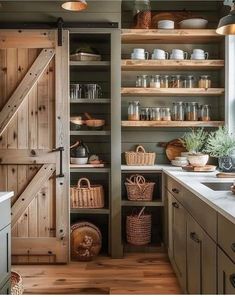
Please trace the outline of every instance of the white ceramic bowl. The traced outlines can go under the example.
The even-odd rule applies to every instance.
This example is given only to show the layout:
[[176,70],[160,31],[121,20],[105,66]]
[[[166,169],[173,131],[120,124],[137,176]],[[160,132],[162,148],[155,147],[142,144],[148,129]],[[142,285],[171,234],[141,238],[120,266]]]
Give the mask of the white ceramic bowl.
[[173,166],[182,167],[186,166],[189,164],[187,163],[189,162],[185,161],[172,160],[171,163]]
[[178,161],[182,161],[186,162],[187,161],[187,157],[181,157],[183,156],[179,157],[175,157],[175,160]]
[[181,29],[205,29],[207,27],[208,21],[204,19],[198,18],[193,18],[191,19],[187,19],[180,22],[179,25]]
[[196,155],[191,155],[189,154],[187,158],[188,158],[189,163],[193,166],[198,166],[198,167],[202,166],[201,167],[206,165],[209,159],[209,155],[204,154],[198,155],[200,154]]
[[162,20],[158,21],[158,29],[174,29],[174,21],[170,20]]
[[70,160],[71,164],[84,165],[88,163],[88,157],[84,158],[70,158]]

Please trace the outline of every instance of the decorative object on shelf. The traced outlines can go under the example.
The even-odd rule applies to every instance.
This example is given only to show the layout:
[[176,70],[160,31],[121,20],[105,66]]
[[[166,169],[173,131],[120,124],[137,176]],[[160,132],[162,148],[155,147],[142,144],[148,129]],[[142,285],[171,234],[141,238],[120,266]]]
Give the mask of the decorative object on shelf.
[[202,153],[208,136],[208,133],[204,131],[203,127],[202,129],[191,129],[191,132],[189,132],[185,133],[183,137],[179,140],[181,141],[183,145],[189,153],[187,157],[190,164],[197,167],[204,166],[206,165],[209,159],[209,155],[208,154],[204,154]]
[[233,161],[231,156],[233,152],[235,149],[235,139],[229,133],[228,129],[225,127],[218,127],[220,128],[216,131],[210,133],[207,139],[206,145],[204,151],[210,155],[212,157],[218,158],[219,164],[219,169],[224,172],[229,172],[233,170]]
[[88,161],[89,151],[88,147],[80,140],[81,141],[78,141],[71,146],[70,147],[70,160],[71,164],[73,164],[82,165],[87,164]]
[[14,271],[11,271],[11,295],[23,295],[24,289],[23,282],[22,278],[20,274]]
[[105,120],[100,119],[96,119],[92,118],[90,114],[86,112],[87,113],[84,113],[87,119],[87,120],[84,121],[84,122],[87,126],[89,129],[98,130],[102,130],[102,129],[105,124]]
[[173,102],[172,115],[172,120],[175,121],[184,121],[185,119],[185,106],[184,102],[180,101],[178,102]]
[[165,108],[161,108],[161,120],[164,121],[171,121],[171,109],[167,107],[163,107]]
[[100,85],[96,84],[84,84],[84,96],[85,98],[93,100],[94,99],[101,98],[102,96],[102,89]]
[[95,164],[93,165],[103,164],[103,161],[99,159],[99,156],[95,155],[91,155],[89,158],[89,164]]
[[83,86],[82,84],[75,83],[77,84],[74,83],[72,84],[70,84],[70,99],[80,99],[82,98],[82,94]]
[[207,28],[208,22],[208,20],[201,18],[189,18],[191,19],[186,19],[181,21],[180,23],[179,21],[179,27],[182,29],[203,29]]
[[183,156],[179,157],[175,157],[175,159],[171,161],[171,163],[173,166],[180,167],[186,166],[188,165],[188,161],[187,157],[182,157]]
[[71,131],[75,131],[80,130],[83,124],[83,121],[81,116],[77,116],[79,117],[71,117],[70,120],[70,129]]
[[146,245],[150,243],[151,241],[152,218],[151,214],[148,214],[144,213],[145,207],[143,207],[139,213],[140,214],[136,214],[132,213],[132,214],[127,216],[126,221],[126,229],[127,241],[129,244],[136,245]]
[[226,0],[228,1],[224,1],[225,5],[231,6],[231,10],[229,14],[226,16],[220,19],[217,30],[215,31],[219,34],[224,35],[235,35],[235,1],[233,0]]
[[200,117],[202,121],[211,121],[211,106],[207,104],[203,104],[205,105],[201,105]]
[[149,52],[142,48],[134,48],[133,52],[131,54],[131,59],[136,60],[148,60],[149,58]]
[[66,10],[73,11],[81,11],[86,9],[87,8],[87,4],[86,0],[74,0],[72,1],[67,1],[62,4],[61,7]]
[[193,53],[191,55],[191,60],[206,60],[204,59],[208,60],[209,58],[209,53],[204,51],[205,50],[199,49],[193,49]]
[[152,75],[150,79],[150,88],[161,88],[161,86],[160,75]]
[[[184,152],[186,152],[186,148],[183,145],[182,141],[181,141],[178,139],[174,139],[166,144],[166,151],[165,149],[166,155],[169,161],[171,161],[177,158],[177,157],[181,157],[181,153]],[[164,145],[165,147],[165,144]]]
[[198,86],[199,88],[203,88],[206,89],[211,88],[211,76],[209,75],[202,75],[199,77]]
[[140,115],[140,120],[143,121],[150,120],[151,116],[150,108],[141,108]]
[[153,192],[155,184],[154,182],[147,182],[144,177],[144,176],[136,174],[135,175],[131,175],[128,179],[127,177],[125,184],[127,192],[127,196],[128,200],[133,201],[152,201],[153,197]]
[[170,20],[159,20],[158,23],[158,29],[161,29],[170,30],[168,29],[173,30],[175,28],[175,24],[174,21]]
[[183,76],[178,74],[179,75],[172,75],[170,78],[170,88],[182,88],[183,86],[184,77]]
[[154,49],[151,57],[152,60],[164,60],[169,59],[169,53],[161,49]]
[[174,21],[175,25],[176,28],[178,24],[178,23],[184,19],[186,19],[192,17],[192,12],[188,11],[173,11],[175,12],[170,12],[154,13],[153,11],[152,22],[152,28],[157,28],[158,24],[158,21],[163,20],[169,20]]
[[186,113],[186,121],[198,121],[199,119],[199,109],[198,102],[189,102],[185,104],[186,108],[185,107]]
[[85,43],[80,43],[80,46],[73,51],[72,52],[70,55],[70,60],[73,61],[100,61],[101,59],[101,55],[100,55],[98,50],[90,46],[89,44]]
[[150,0],[135,0],[133,14],[133,23],[134,21],[133,27],[136,29],[149,29],[151,26],[151,9]]
[[74,260],[83,261],[90,261],[99,254],[102,246],[102,235],[98,227],[93,224],[89,222],[80,222],[73,224],[71,227],[71,253],[72,257]]
[[149,87],[149,76],[147,75],[138,75],[136,81],[136,87],[146,88]]
[[195,166],[190,165],[186,166],[182,166],[182,169],[189,172],[212,172],[216,171],[216,166],[212,165],[199,166]]
[[186,88],[195,88],[196,86],[195,81],[195,77],[192,75],[188,75],[184,77],[183,83],[183,87]]
[[133,151],[125,152],[125,156],[126,162],[128,166],[153,166],[155,162],[156,157],[156,153],[152,152],[146,152],[143,146],[138,145],[136,149],[136,151]]
[[188,59],[188,52],[186,52],[180,49],[172,49],[172,51],[170,55],[170,59],[173,60],[183,60]]
[[128,120],[131,121],[136,121],[140,120],[140,105],[139,101],[131,101],[130,103],[129,101],[128,112]]
[[102,185],[91,185],[90,181],[86,178],[80,178],[77,183],[77,186],[74,186],[70,187],[71,207],[74,208],[87,208],[91,209],[102,208],[104,207],[104,190]]

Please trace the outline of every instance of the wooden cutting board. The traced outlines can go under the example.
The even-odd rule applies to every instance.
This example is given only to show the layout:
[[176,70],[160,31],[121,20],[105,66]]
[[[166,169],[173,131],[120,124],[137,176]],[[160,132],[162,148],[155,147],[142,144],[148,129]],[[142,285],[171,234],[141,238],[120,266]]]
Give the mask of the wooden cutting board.
[[193,166],[189,165],[181,168],[183,169],[183,170],[191,172],[214,172],[216,170],[216,166],[212,165],[198,166]]
[[180,140],[179,139],[175,139],[171,141],[166,145],[166,155],[168,159],[169,160],[171,161],[175,159],[175,157],[180,157],[182,152],[186,152],[187,151]]
[[220,172],[222,173],[217,173],[216,176],[218,178],[235,178],[235,173],[230,173]]

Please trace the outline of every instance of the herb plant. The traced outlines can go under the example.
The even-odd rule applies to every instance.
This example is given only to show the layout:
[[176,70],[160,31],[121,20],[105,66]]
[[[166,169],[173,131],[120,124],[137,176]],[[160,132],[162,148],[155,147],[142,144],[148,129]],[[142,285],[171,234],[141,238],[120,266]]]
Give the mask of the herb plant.
[[189,132],[185,133],[183,137],[180,140],[188,152],[195,154],[201,152],[205,144],[208,134],[209,133],[205,132],[203,128],[199,129],[193,129]]

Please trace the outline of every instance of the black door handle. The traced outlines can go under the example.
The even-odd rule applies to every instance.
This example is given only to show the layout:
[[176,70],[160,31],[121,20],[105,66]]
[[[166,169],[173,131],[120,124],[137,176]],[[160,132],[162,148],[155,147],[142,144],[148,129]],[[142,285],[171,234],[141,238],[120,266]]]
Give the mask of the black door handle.
[[55,177],[64,177],[63,170],[63,155],[64,147],[60,147],[53,149],[52,152],[59,152],[60,156],[60,165],[59,174]]
[[197,243],[201,242],[200,241],[196,233],[195,232],[191,232],[190,234],[190,238]]
[[235,288],[235,273],[231,275],[230,276],[230,281],[233,287]]
[[179,194],[180,191],[176,188],[173,188],[172,191],[173,193],[178,194]]
[[175,202],[173,202],[172,205],[174,208],[179,208],[179,204]]
[[235,251],[235,243],[232,243],[231,248],[234,253]]

